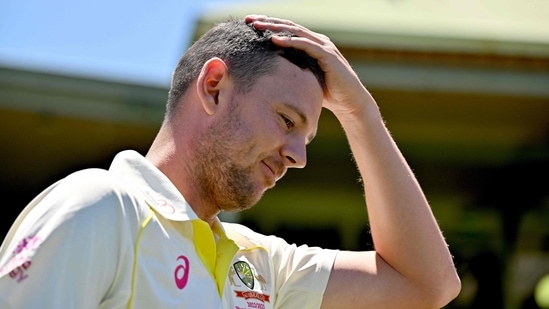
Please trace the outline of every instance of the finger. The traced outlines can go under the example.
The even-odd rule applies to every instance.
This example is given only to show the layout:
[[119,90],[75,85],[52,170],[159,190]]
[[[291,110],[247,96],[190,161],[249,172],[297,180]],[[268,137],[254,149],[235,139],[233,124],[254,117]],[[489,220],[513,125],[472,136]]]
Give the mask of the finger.
[[307,38],[301,37],[277,36],[272,36],[271,41],[276,45],[281,46],[279,47],[293,48],[305,51],[309,55],[314,58],[318,60],[325,71],[328,70],[327,64],[325,62],[332,56],[338,58],[340,62],[348,66],[350,65],[347,60],[341,53],[333,43],[326,44],[322,42],[318,43],[311,40]]
[[307,38],[301,37],[277,36],[272,36],[271,41],[276,45],[287,48],[294,48],[305,52],[312,57],[322,62],[322,58],[326,57],[326,52],[323,48],[322,44],[317,43]]
[[[283,47],[290,47],[303,50],[312,56],[317,59],[327,52],[333,53],[337,56],[345,59],[340,52],[327,36],[313,31],[303,26],[297,24],[288,20],[273,17],[269,17],[265,15],[248,15],[245,20],[252,23],[253,27],[259,30],[271,30],[276,34],[272,36],[273,43]],[[277,36],[276,32],[288,32],[296,36],[296,37],[291,38],[287,36]],[[299,40],[296,38],[304,38],[307,40]],[[308,46],[311,44],[317,45],[316,47]]]
[[315,33],[304,27],[289,20],[274,17],[270,17],[265,15],[248,15],[245,19],[247,23],[251,23],[255,26],[258,25],[262,30],[269,29],[275,31],[288,31],[298,36],[301,33],[306,33],[318,35],[320,34]]
[[248,15],[244,18],[246,23],[251,23],[257,21],[267,22],[270,23],[277,24],[296,25],[295,23],[289,20],[274,17],[270,17],[265,15]]
[[283,24],[281,23],[276,23],[261,21],[257,20],[252,23],[253,27],[259,30],[270,30],[274,32],[287,32],[299,37],[307,38],[317,43],[321,44],[325,44],[330,41],[328,37],[322,34],[314,32],[309,29],[291,22]]
[[288,20],[274,17],[270,17],[265,15],[248,15],[244,18],[246,23],[251,23],[254,25],[259,25],[265,29],[275,30],[277,29],[291,32],[298,35],[298,32],[307,33],[324,39],[329,40],[329,38],[323,34],[314,32],[307,28],[303,26]]

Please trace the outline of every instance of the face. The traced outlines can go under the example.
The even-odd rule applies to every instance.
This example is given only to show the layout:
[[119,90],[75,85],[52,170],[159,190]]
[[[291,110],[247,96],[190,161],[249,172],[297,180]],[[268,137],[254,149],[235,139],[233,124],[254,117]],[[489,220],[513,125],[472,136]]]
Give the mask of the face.
[[286,60],[280,58],[275,72],[256,80],[251,90],[243,94],[232,93],[227,103],[220,107],[208,131],[203,134],[200,145],[196,148],[195,171],[201,192],[200,196],[223,211],[240,211],[251,207],[257,203],[265,191],[274,186],[276,181],[282,177],[289,167],[304,167],[306,163],[306,146],[315,135],[322,107],[322,91],[313,74],[307,71],[303,71]]

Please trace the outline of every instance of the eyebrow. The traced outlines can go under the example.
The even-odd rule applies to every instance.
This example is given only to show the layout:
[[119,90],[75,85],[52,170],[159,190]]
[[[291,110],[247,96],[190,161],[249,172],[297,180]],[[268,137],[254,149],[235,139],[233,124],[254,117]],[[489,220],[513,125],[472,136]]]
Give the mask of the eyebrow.
[[[306,116],[302,111],[302,110],[295,106],[287,103],[283,103],[283,104],[285,107],[290,109],[298,115],[300,119],[304,126],[307,126],[308,122],[308,118]],[[314,133],[312,134],[307,136],[308,140],[307,144],[308,143],[310,143],[315,137],[316,133]]]

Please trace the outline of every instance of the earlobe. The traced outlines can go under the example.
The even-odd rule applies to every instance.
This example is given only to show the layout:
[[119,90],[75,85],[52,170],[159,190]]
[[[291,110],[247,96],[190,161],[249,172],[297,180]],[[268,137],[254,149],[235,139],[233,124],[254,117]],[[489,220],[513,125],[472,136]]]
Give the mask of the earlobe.
[[228,76],[228,69],[224,61],[218,58],[212,58],[205,63],[197,79],[197,93],[204,109],[208,114],[213,115],[216,111],[219,105],[220,92],[224,90],[225,82]]

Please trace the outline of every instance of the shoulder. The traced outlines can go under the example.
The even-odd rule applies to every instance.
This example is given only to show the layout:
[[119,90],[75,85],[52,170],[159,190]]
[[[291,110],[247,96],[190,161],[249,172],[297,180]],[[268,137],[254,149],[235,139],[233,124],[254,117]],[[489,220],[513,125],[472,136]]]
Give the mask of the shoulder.
[[[58,251],[69,248],[64,245],[70,243],[73,248],[77,244],[92,246],[98,255],[101,251],[107,256],[115,252],[131,247],[140,227],[141,223],[150,212],[143,198],[139,199],[130,186],[107,171],[98,169],[90,169],[76,172],[57,182],[45,190],[26,206],[11,227],[6,238],[6,247],[4,252],[12,252],[17,245],[26,238],[39,239],[41,248],[47,251]],[[71,250],[72,254],[85,249]]]
[[114,173],[110,172],[106,170],[93,168],[94,169],[87,169],[75,172],[71,174],[59,181],[57,187],[53,190],[60,192],[66,192],[79,193],[74,197],[93,196],[100,198],[110,194],[130,194],[132,190],[130,186],[120,177]]
[[82,230],[86,227],[92,228],[101,225],[138,225],[144,215],[149,211],[144,200],[131,185],[115,174],[103,169],[86,169],[71,174],[50,187],[29,204],[28,219],[41,217],[60,224],[74,224]]
[[46,198],[48,197],[64,204],[72,204],[83,207],[100,204],[117,204],[136,203],[140,196],[132,186],[128,184],[125,180],[116,174],[102,169],[86,169],[71,174],[58,182]]
[[284,239],[277,237],[273,235],[266,235],[256,232],[249,228],[243,225],[235,223],[230,223],[222,222],[223,226],[229,238],[233,239],[238,245],[246,247],[259,246],[264,247],[267,249],[272,249],[285,246],[292,247]]
[[285,239],[272,235],[265,235],[254,231],[244,225],[233,223],[223,223],[223,226],[228,236],[236,242],[240,246],[248,247],[255,246],[261,246],[268,250],[272,256],[278,256],[282,259],[286,259],[292,256],[296,257],[298,256],[304,259],[312,259],[316,254],[328,257],[330,259],[335,257],[336,250],[326,249],[304,245],[289,244]]
[[[104,170],[92,169],[76,172],[57,182],[38,195],[22,212],[12,226],[0,250],[0,290],[5,289],[0,295],[9,295],[9,289],[29,290],[38,295],[42,293],[58,295],[71,295],[67,298],[45,297],[39,305],[35,298],[13,297],[10,301],[28,304],[33,303],[29,307],[59,308],[78,307],[85,303],[97,305],[101,299],[109,293],[125,293],[123,289],[129,285],[127,274],[131,273],[134,256],[134,246],[140,226],[140,215],[144,213],[146,204],[135,197],[130,186],[114,175]],[[47,282],[53,280],[64,284],[42,286],[39,282]],[[21,283],[12,279],[14,270],[19,271]],[[85,286],[86,294],[78,290]]]

